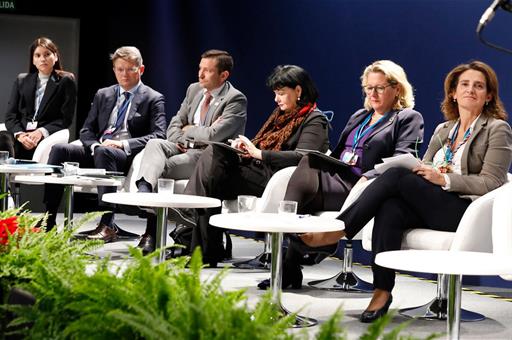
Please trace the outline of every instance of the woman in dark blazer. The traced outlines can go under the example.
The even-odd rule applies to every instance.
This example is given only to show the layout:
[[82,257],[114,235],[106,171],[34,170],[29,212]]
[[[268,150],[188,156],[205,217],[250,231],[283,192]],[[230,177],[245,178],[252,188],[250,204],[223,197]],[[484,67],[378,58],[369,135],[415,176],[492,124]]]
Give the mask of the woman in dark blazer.
[[7,110],[5,123],[7,130],[0,133],[0,150],[8,151],[12,157],[30,159],[40,141],[55,132],[66,128],[71,124],[75,110],[77,90],[73,74],[62,70],[60,53],[56,45],[49,38],[41,37],[33,42],[30,48],[30,62],[29,73],[19,74],[13,86]]
[[[328,123],[324,114],[316,108],[318,93],[310,77],[302,68],[293,65],[277,66],[266,83],[275,92],[275,100],[278,106],[272,113],[253,140],[240,135],[231,145],[243,151],[241,156],[222,147],[213,145],[205,149],[198,162],[185,190],[186,194],[206,196],[222,199],[235,199],[241,194],[261,196],[267,183],[274,173],[283,168],[298,165],[302,155],[294,149],[300,148],[318,150],[324,153],[328,148]],[[220,212],[220,208],[200,210],[195,219],[191,250],[197,246],[202,247],[204,262],[213,266],[223,258],[222,231],[208,224],[209,216]],[[178,224],[182,222],[176,215]]]
[[[303,157],[288,184],[285,200],[298,201],[298,213],[312,213],[324,210],[340,210],[352,187],[359,181],[363,181],[377,176],[373,165],[382,162],[382,158],[405,153],[413,153],[418,145],[423,139],[423,119],[421,114],[413,110],[414,104],[413,90],[402,67],[389,60],[379,60],[366,67],[361,77],[363,92],[365,93],[364,108],[353,114],[342,132],[337,145],[330,156],[342,161],[347,167],[335,167],[328,161],[309,155]],[[295,288],[300,288],[302,283],[301,260],[305,254],[294,248],[288,248],[283,268],[283,280],[282,287],[286,288],[291,285]],[[327,255],[336,251],[336,244],[319,250]],[[263,289],[269,287],[269,280],[264,280],[258,286]]]
[[[310,249],[335,243],[342,237],[353,238],[373,217],[372,248],[373,256],[381,252],[400,249],[404,231],[412,227],[455,232],[466,209],[473,200],[502,185],[507,181],[507,174],[512,158],[512,131],[506,120],[507,115],[498,94],[498,80],[492,68],[483,62],[476,61],[454,67],[445,80],[445,98],[441,107],[447,121],[439,125],[435,131],[421,165],[411,171],[404,168],[391,168],[370,184],[356,201],[337,218],[345,222],[345,231],[326,233],[309,233],[297,238],[295,246]],[[363,322],[372,322],[386,313],[392,301],[391,292],[394,286],[395,272],[391,269],[381,267],[372,262],[375,291],[369,305],[359,318]]]

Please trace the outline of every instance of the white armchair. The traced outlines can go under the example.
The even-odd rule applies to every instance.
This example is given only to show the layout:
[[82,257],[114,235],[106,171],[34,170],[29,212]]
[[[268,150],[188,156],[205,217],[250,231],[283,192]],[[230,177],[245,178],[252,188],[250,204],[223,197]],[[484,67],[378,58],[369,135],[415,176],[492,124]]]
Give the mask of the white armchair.
[[[510,200],[512,197],[512,183],[508,183],[497,193],[494,201],[492,213],[492,238],[493,254],[512,256],[512,210],[510,204]],[[502,278],[506,280],[512,281],[512,275],[501,275]]]
[[[69,129],[62,129],[52,134],[45,138],[40,142],[36,148],[32,157],[32,160],[43,164],[47,164],[51,148],[58,143],[68,143],[69,137]],[[10,183],[14,185],[11,187],[13,190],[13,202],[8,204],[18,207],[19,206],[20,190],[19,183],[13,180],[14,176],[11,176]],[[1,123],[0,126],[0,131],[6,130],[5,124]]]
[[[255,210],[258,212],[277,213],[279,204],[280,201],[284,199],[288,183],[296,167],[292,166],[280,170],[275,173],[268,182],[262,195],[257,201]],[[241,269],[268,269],[271,260],[270,251],[270,247],[271,247],[269,234],[265,234],[265,239],[263,252],[254,258],[247,261],[236,262],[232,265]],[[226,203],[231,207],[232,210],[236,211],[237,203],[236,201]]]
[[[68,143],[69,137],[69,129],[62,129],[50,135],[42,140],[36,148],[34,154],[32,158],[33,161],[37,161],[39,163],[47,163],[49,154],[53,145],[60,143]],[[4,123],[0,123],[0,131],[8,131]]]
[[32,160],[39,162],[37,163],[42,163],[47,164],[48,160],[51,149],[54,145],[61,143],[68,143],[69,139],[69,129],[63,129],[58,131],[43,139],[36,148]]
[[[404,235],[402,242],[402,249],[435,250],[469,251],[480,252],[492,252],[493,248],[492,238],[493,204],[498,194],[506,189],[502,186],[473,201],[466,210],[460,222],[456,232],[446,232],[427,229],[409,229]],[[445,275],[438,275],[437,296],[430,302],[422,306],[404,309],[398,312],[402,315],[413,318],[437,319],[445,320],[447,311],[447,290],[448,286]],[[363,230],[363,246],[365,250],[371,251],[371,242],[373,223],[368,223]],[[462,309],[461,314],[461,321],[475,321],[484,320],[484,315]],[[512,177],[509,173],[509,182]],[[510,212],[509,206],[506,211]],[[506,185],[507,190],[510,185]]]

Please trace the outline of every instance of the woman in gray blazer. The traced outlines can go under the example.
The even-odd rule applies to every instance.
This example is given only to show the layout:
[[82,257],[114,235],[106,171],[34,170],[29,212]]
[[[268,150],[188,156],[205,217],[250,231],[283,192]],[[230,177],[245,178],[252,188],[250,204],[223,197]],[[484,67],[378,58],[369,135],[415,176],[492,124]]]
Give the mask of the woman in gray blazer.
[[[312,154],[304,156],[290,179],[284,200],[298,201],[298,212],[303,214],[326,210],[340,210],[352,187],[359,181],[365,181],[376,176],[374,165],[382,162],[382,158],[407,153],[414,153],[418,145],[423,139],[423,116],[413,109],[414,105],[413,90],[402,67],[389,60],[379,60],[366,67],[361,77],[361,85],[365,94],[364,107],[353,114],[341,134],[338,142],[331,155],[332,158],[340,160],[345,166],[336,166],[331,162]],[[289,248],[286,254],[283,273],[282,287],[286,288],[291,285],[295,289],[301,288],[302,274],[300,268],[300,262],[304,254]],[[314,251],[325,255],[316,258],[316,263],[337,249],[335,244]],[[258,286],[262,289],[269,287],[269,280],[264,280]]]
[[[391,168],[375,180],[348,209],[337,218],[345,222],[346,229],[342,232],[306,234],[296,240],[295,246],[309,249],[334,243],[344,236],[350,239],[373,218],[372,248],[373,256],[381,252],[400,249],[404,231],[412,226],[450,232],[455,232],[466,209],[474,199],[504,184],[507,180],[507,173],[512,160],[512,131],[506,120],[507,115],[498,94],[498,80],[492,68],[483,62],[476,61],[457,66],[445,77],[445,97],[441,107],[447,121],[437,126],[421,165],[411,170],[403,168]],[[395,272],[372,263],[375,290],[371,302],[359,319],[363,322],[372,322],[386,313],[392,301],[391,292],[394,286]]]

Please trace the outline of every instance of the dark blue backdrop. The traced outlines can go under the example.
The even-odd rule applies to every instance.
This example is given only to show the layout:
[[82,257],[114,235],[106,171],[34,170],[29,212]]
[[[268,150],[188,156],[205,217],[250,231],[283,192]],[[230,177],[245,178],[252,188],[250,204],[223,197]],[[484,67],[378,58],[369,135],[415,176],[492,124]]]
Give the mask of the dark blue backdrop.
[[[107,56],[121,45],[136,45],[142,50],[146,66],[143,81],[166,95],[168,119],[176,112],[184,96],[187,85],[197,79],[197,67],[201,52],[211,48],[227,49],[235,57],[235,67],[231,81],[248,96],[249,104],[249,118],[246,134],[252,137],[275,106],[272,93],[264,86],[267,76],[277,64],[299,64],[310,72],[320,91],[319,107],[324,110],[331,109],[336,112],[330,142],[334,144],[349,115],[363,104],[359,78],[365,66],[378,59],[391,59],[404,67],[416,91],[417,109],[424,114],[426,124],[425,135],[428,141],[434,128],[442,119],[439,107],[443,94],[443,80],[447,72],[456,65],[474,59],[481,59],[495,68],[500,80],[502,98],[507,108],[512,111],[512,56],[486,47],[478,41],[475,32],[479,18],[492,0],[266,0],[252,1],[230,0],[160,0],[132,3],[117,0],[98,2],[34,2],[30,0],[17,0],[15,11],[0,10],[4,13],[76,17],[80,19],[80,34],[79,87],[77,128],[81,126],[87,114],[93,96],[97,89],[116,82]],[[510,30],[512,14],[499,9],[497,14],[484,33],[488,39],[512,49]]]
[[[148,69],[145,80],[166,94],[169,114],[174,114],[183,98],[187,84],[195,80],[199,56],[205,49],[216,48],[229,50],[235,58],[235,69],[231,78],[232,82],[247,95],[249,119],[246,135],[253,136],[274,106],[272,93],[265,87],[265,79],[277,64],[298,64],[309,70],[321,93],[319,105],[322,109],[333,109],[336,113],[330,143],[335,143],[337,136],[351,113],[361,106],[362,98],[359,78],[365,66],[377,59],[391,59],[404,67],[416,91],[417,109],[424,115],[426,123],[425,137],[429,138],[434,128],[442,119],[439,107],[443,94],[443,78],[454,65],[474,59],[483,60],[495,68],[500,80],[502,97],[508,109],[512,111],[512,75],[510,67],[512,56],[488,48],[477,40],[475,30],[478,20],[491,1],[459,0],[338,0],[246,1],[232,0],[174,1],[158,0],[148,10],[149,47],[145,52]],[[490,39],[512,48],[512,40],[509,34],[512,14],[500,10],[483,34]]]

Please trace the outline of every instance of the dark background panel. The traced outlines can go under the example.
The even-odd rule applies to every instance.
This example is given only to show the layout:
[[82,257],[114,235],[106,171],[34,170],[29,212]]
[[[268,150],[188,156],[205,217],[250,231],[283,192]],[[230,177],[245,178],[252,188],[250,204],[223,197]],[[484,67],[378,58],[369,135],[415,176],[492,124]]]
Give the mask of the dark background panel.
[[[335,143],[338,134],[351,114],[363,104],[359,78],[365,66],[378,59],[391,59],[404,67],[416,92],[416,109],[423,113],[426,123],[425,137],[429,138],[434,128],[443,118],[438,107],[443,96],[442,82],[447,72],[457,64],[475,59],[483,60],[494,67],[500,79],[502,98],[508,108],[512,107],[512,74],[510,63],[512,56],[489,48],[478,41],[475,31],[478,20],[491,1],[475,0],[315,0],[258,1],[216,0],[173,1],[159,0],[134,3],[115,1],[109,2],[53,3],[37,4],[26,1],[16,1],[16,10],[0,11],[5,15],[21,14],[38,16],[47,15],[76,18],[80,19],[80,48],[78,126],[82,124],[95,91],[115,81],[108,55],[121,45],[135,45],[141,49],[146,66],[143,81],[166,95],[167,113],[169,118],[178,110],[188,84],[197,79],[197,67],[201,52],[211,48],[226,49],[235,57],[235,68],[230,81],[247,95],[249,101],[247,135],[253,136],[274,107],[273,95],[265,86],[265,79],[277,64],[299,64],[310,72],[320,91],[319,108],[336,111],[330,142]],[[512,39],[509,33],[512,14],[498,9],[497,14],[483,34],[489,39],[512,49]],[[0,40],[9,38],[10,34],[1,34]]]

